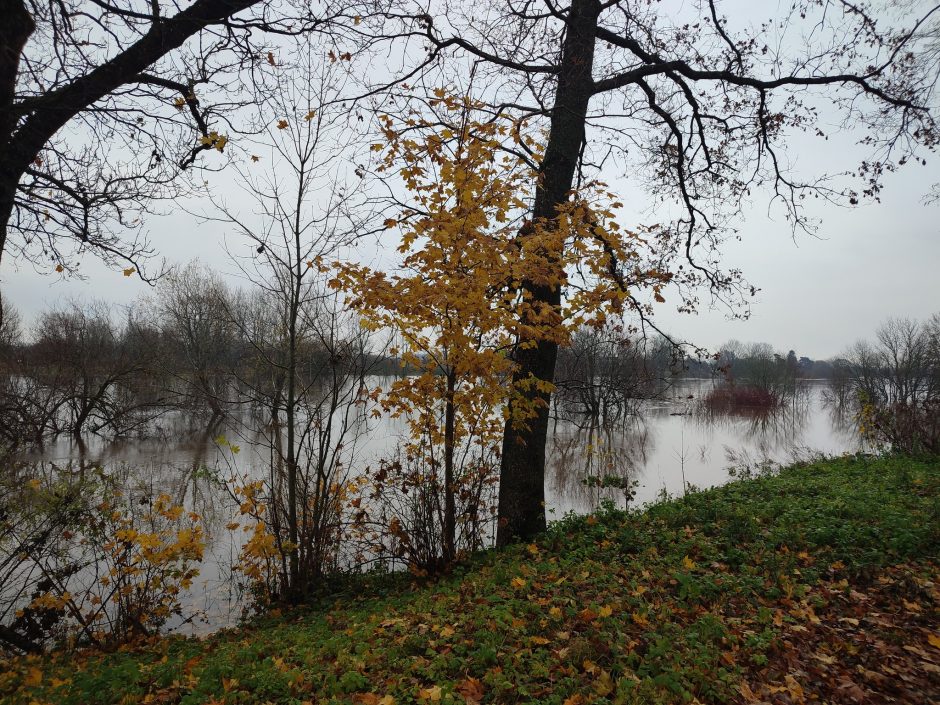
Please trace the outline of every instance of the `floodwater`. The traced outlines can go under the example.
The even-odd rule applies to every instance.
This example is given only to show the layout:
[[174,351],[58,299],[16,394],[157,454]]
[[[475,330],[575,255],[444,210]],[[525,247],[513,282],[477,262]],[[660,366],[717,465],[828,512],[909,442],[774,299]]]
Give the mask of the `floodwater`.
[[[825,382],[803,381],[795,399],[771,415],[745,409],[724,415],[703,414],[697,401],[713,386],[711,380],[684,380],[672,387],[664,400],[639,402],[637,413],[600,427],[567,419],[554,422],[547,455],[546,499],[550,521],[571,513],[590,513],[604,498],[623,508],[626,500],[623,490],[592,487],[589,477],[614,476],[635,484],[631,507],[652,501],[663,494],[678,495],[690,486],[704,488],[727,482],[731,467],[783,464],[818,454],[838,454],[863,450],[853,424],[838,416],[825,401]],[[235,499],[213,477],[265,477],[270,466],[270,452],[259,431],[239,431],[234,427],[194,431],[179,419],[166,419],[160,434],[151,439],[110,442],[94,437],[79,443],[72,439],[59,440],[24,458],[42,472],[83,472],[83,468],[100,467],[119,478],[128,496],[166,493],[203,517],[208,542],[196,584],[187,596],[183,614],[199,614],[200,618],[168,625],[185,633],[203,633],[235,624],[243,613],[244,601],[234,585],[232,569],[245,534],[225,528],[237,514]],[[349,454],[363,467],[391,454],[405,431],[401,421],[378,420],[361,429]],[[222,434],[241,447],[237,454],[215,440]]]

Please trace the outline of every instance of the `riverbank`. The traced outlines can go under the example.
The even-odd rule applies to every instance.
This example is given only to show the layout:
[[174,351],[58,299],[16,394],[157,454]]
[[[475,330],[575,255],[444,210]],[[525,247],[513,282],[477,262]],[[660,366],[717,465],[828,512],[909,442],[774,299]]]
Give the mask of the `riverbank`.
[[272,615],[248,628],[224,632],[203,640],[171,638],[115,654],[58,655],[14,660],[0,676],[0,700],[6,703],[284,703],[352,702],[361,704],[531,702],[583,705],[590,703],[758,702],[801,703],[931,702],[940,698],[940,460],[844,458],[788,468],[773,476],[745,480],[663,503],[631,516],[611,511],[561,522],[533,544],[484,554],[439,581],[414,585],[393,596],[335,598],[328,607]]

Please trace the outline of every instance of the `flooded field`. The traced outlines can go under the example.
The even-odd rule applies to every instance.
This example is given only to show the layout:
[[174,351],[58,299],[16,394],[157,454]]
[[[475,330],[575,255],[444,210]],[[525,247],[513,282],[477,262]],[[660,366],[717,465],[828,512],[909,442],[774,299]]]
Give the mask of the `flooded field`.
[[[823,382],[803,381],[795,397],[773,412],[744,408],[721,414],[707,412],[699,401],[712,387],[711,380],[684,380],[673,386],[661,400],[637,402],[635,411],[614,421],[556,418],[549,442],[546,494],[550,521],[566,514],[590,512],[606,499],[621,507],[629,501],[632,507],[666,494],[677,495],[689,487],[704,488],[727,482],[734,467],[784,463],[819,453],[838,454],[862,449],[853,424],[837,415],[826,401],[826,386]],[[82,439],[62,438],[18,459],[36,476],[72,475],[102,471],[115,480],[129,500],[167,494],[176,502],[201,515],[206,532],[206,549],[195,583],[187,592],[183,616],[169,621],[168,627],[189,633],[203,633],[236,623],[243,612],[245,599],[232,575],[245,534],[230,525],[239,512],[228,478],[263,478],[271,465],[271,447],[264,429],[254,429],[249,422],[230,422],[196,430],[185,417],[163,417],[154,437],[110,443],[94,436]],[[357,474],[391,456],[406,431],[404,422],[384,418],[361,423],[346,450],[353,463],[350,471]]]

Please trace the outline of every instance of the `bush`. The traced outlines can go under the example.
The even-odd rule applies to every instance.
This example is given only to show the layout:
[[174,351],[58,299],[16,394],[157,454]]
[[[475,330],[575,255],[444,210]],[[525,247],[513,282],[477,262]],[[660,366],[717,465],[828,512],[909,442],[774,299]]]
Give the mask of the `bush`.
[[779,406],[782,400],[776,393],[768,389],[749,385],[739,385],[727,383],[715,387],[708,392],[703,401],[704,406],[710,411],[724,413],[733,413],[742,411],[763,410],[771,410]]

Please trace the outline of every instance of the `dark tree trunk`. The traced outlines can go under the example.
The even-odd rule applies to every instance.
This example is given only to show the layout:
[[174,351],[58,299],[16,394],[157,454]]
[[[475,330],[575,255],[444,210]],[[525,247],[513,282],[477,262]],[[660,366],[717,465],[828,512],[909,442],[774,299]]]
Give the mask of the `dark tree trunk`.
[[[541,167],[533,214],[533,220],[549,222],[556,216],[558,207],[567,201],[584,140],[587,110],[593,87],[592,72],[598,18],[601,8],[599,0],[572,0],[564,43],[548,141]],[[516,540],[526,539],[546,528],[544,497],[545,453],[549,420],[550,394],[532,390],[525,393],[538,404],[537,416],[524,428],[514,428],[511,421],[507,421],[503,442],[498,515],[497,545],[504,545]],[[558,343],[542,340],[534,347],[517,350],[515,358],[519,366],[513,381],[522,382],[532,377],[553,383]],[[561,301],[561,288],[522,282],[534,304],[548,304],[558,311]]]

